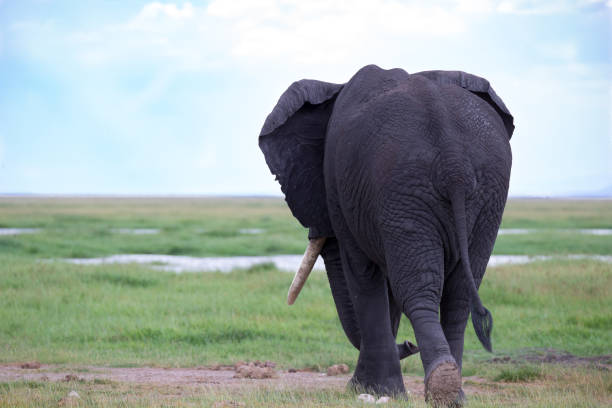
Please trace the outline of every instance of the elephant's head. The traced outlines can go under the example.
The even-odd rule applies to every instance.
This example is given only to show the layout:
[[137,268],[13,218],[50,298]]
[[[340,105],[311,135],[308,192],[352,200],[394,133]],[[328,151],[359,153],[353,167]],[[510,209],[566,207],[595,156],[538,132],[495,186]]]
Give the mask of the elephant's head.
[[295,276],[288,295],[288,303],[293,304],[311,271],[325,241],[325,237],[334,236],[328,213],[323,175],[323,161],[326,129],[336,98],[343,85],[311,80],[302,80],[293,83],[281,96],[276,106],[266,119],[259,138],[259,144],[265,156],[267,164],[279,182],[289,207],[293,214],[309,231],[310,242],[305,253],[302,264]]
[[266,162],[280,184],[289,208],[302,225],[310,229],[310,238],[333,236],[326,203],[326,196],[323,178],[323,160],[326,129],[336,97],[342,89],[342,85],[312,80],[302,80],[293,83],[282,95],[274,109],[266,119],[259,138],[259,145],[265,156]]

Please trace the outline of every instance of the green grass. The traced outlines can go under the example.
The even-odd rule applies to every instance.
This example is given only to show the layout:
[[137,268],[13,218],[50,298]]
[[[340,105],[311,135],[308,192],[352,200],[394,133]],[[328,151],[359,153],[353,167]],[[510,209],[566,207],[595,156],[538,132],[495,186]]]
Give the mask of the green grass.
[[[41,228],[39,233],[14,236],[0,236],[0,254],[19,255],[30,258],[94,257],[122,253],[145,253],[179,255],[214,256],[285,254],[303,254],[307,232],[292,216],[283,200],[274,198],[26,198],[0,198],[0,227]],[[597,228],[612,228],[612,201],[509,200],[502,224],[503,228],[538,228],[537,232],[525,235],[504,235],[499,237],[494,250],[495,254],[612,254],[612,236],[593,236],[569,232],[562,229]],[[158,228],[160,234],[138,235],[120,234],[112,231],[119,228]],[[241,229],[263,229],[261,234],[252,235],[240,233]]]
[[511,366],[503,368],[494,378],[496,381],[517,382],[528,382],[542,377],[542,371],[541,367],[530,365],[518,365],[516,366]]
[[594,200],[548,199],[509,199],[506,206],[501,228],[541,228],[545,229],[556,228],[612,228],[612,200],[608,199]]
[[572,254],[599,254],[601,255],[612,254],[612,235],[608,235],[600,236],[583,234],[569,230],[557,230],[550,229],[546,230],[537,230],[528,234],[508,235],[502,235],[498,237],[493,254],[533,255]]
[[[241,255],[259,255],[304,252],[305,231],[291,215],[282,199],[256,199],[190,198],[154,199],[136,198],[0,198],[0,227],[41,228],[39,233],[13,236],[0,236],[0,253],[42,258],[57,257],[91,257],[121,253],[148,253],[178,255],[218,256]],[[121,228],[155,228],[160,230],[160,234],[142,235],[120,234],[112,230]],[[261,228],[263,233],[254,235],[240,233],[241,229]]]
[[[0,237],[0,363],[36,360],[73,368],[88,365],[119,366],[194,366],[250,360],[273,360],[282,368],[313,368],[319,371],[335,363],[346,363],[353,369],[358,355],[346,339],[339,324],[325,274],[313,273],[295,306],[286,306],[285,297],[292,276],[266,265],[228,273],[172,274],[137,265],[78,266],[41,259],[108,255],[118,253],[147,253],[205,255],[255,255],[303,252],[306,232],[292,217],[282,199],[0,198],[0,227],[31,227],[44,229],[36,234]],[[488,269],[480,291],[484,304],[494,313],[493,356],[483,350],[469,325],[466,332],[464,375],[484,377],[478,388],[483,392],[470,398],[470,407],[509,406],[609,406],[612,393],[610,372],[586,367],[487,363],[494,356],[510,356],[518,362],[522,355],[548,349],[560,350],[584,357],[612,353],[612,265],[594,261],[556,260]],[[335,390],[277,390],[259,389],[229,390],[209,388],[132,385],[96,380],[79,383],[61,383],[24,381],[0,383],[0,407],[54,406],[74,388],[84,397],[78,406],[211,406],[218,401],[234,401],[253,407],[358,406],[353,395]],[[510,200],[503,222],[503,228],[538,228],[534,234],[500,236],[494,252],[502,254],[550,254],[583,253],[612,254],[612,237],[575,234],[555,229],[612,228],[612,201]],[[117,228],[160,228],[157,235],[122,235],[110,231]],[[423,375],[419,357],[411,357],[401,362],[404,373]],[[399,339],[415,340],[406,318],[400,328]],[[258,235],[239,234],[242,228],[259,228],[265,231]],[[425,406],[420,396],[414,396],[408,406]],[[406,406],[397,402],[390,406]]]
[[[177,274],[155,271],[136,265],[81,266],[31,261],[3,255],[0,259],[0,347],[0,361],[4,362],[34,359],[50,363],[81,364],[188,366],[261,359],[275,361],[283,367],[312,367],[320,369],[341,361],[354,366],[358,354],[345,338],[338,321],[326,277],[321,273],[313,274],[297,303],[291,308],[284,303],[291,275],[268,267],[261,267],[229,273]],[[612,265],[593,261],[558,261],[489,269],[480,291],[483,301],[493,313],[495,321],[493,344],[497,353],[514,355],[529,349],[552,348],[580,355],[609,354],[612,341],[612,292]],[[490,357],[480,346],[472,330],[468,327],[466,339],[466,368]],[[417,357],[403,363],[406,372],[421,373],[421,367]],[[399,338],[415,340],[409,325],[404,319]]]

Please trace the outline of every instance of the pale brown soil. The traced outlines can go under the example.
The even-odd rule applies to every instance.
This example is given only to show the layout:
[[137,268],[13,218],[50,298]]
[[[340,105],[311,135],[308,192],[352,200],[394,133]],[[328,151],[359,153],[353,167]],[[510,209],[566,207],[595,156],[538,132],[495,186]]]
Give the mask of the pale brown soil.
[[[14,363],[12,364],[0,364],[0,382],[23,381],[49,381],[53,382],[74,381],[90,382],[99,381],[110,381],[138,385],[165,386],[208,386],[221,389],[253,388],[262,387],[270,389],[304,389],[317,390],[329,389],[344,390],[352,374],[345,374],[330,376],[324,373],[298,371],[292,372],[277,369],[275,378],[256,379],[235,377],[237,371],[232,366],[192,368],[159,368],[153,367],[121,368],[97,366],[81,366],[69,367],[54,365],[41,364],[39,368],[21,368],[25,363]],[[464,390],[467,395],[486,393],[490,392],[486,386],[487,381],[478,377],[464,377]],[[424,397],[424,385],[422,377],[412,376],[404,376],[404,381],[406,388],[411,394]]]

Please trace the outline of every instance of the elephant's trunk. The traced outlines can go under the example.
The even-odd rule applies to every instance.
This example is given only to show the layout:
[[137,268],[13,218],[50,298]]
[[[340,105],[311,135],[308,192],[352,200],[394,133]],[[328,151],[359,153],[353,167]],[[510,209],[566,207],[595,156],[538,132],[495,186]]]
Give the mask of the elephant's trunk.
[[294,303],[298,296],[312,270],[325,242],[326,237],[312,239],[310,240],[306,250],[301,264],[295,276],[288,292],[287,302],[290,306]]

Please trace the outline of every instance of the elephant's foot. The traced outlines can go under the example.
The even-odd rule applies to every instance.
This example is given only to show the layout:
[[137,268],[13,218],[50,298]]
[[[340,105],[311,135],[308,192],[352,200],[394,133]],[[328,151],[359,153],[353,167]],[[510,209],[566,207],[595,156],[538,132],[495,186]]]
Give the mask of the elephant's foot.
[[359,360],[353,376],[346,387],[355,392],[373,394],[379,396],[391,396],[397,398],[405,398],[406,394],[397,351],[395,347],[392,349],[367,350],[362,349],[360,353]]
[[455,400],[449,405],[454,408],[459,408],[463,407],[467,399],[465,394],[463,390],[461,388],[459,392],[459,393]]
[[440,359],[432,364],[432,368],[425,380],[425,397],[426,401],[436,407],[450,407],[461,406],[463,402],[461,396],[462,392],[461,387],[461,377],[459,369],[452,357],[450,358]]
[[383,383],[367,383],[353,376],[347,384],[346,388],[351,392],[357,394],[370,394],[377,397],[391,397],[398,400],[407,400],[407,394],[403,383],[400,385],[396,382],[381,384]]

